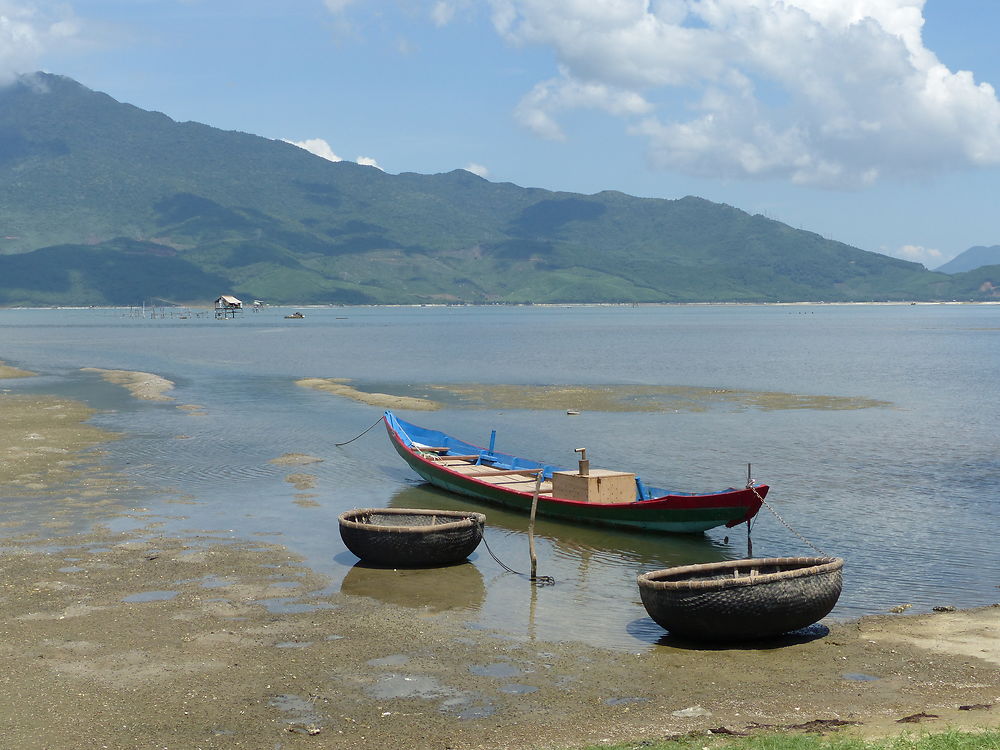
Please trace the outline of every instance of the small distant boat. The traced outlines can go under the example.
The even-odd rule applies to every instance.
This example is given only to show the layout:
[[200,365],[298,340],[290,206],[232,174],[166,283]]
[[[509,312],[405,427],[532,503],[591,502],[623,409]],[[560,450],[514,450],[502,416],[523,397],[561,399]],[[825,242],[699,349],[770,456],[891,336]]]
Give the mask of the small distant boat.
[[348,549],[363,561],[377,565],[397,567],[428,567],[454,564],[466,559],[476,548],[482,539],[486,515],[477,512],[424,509],[356,509],[340,514],[339,519],[341,537]]
[[759,484],[704,494],[677,492],[646,486],[639,477],[631,473],[590,468],[583,450],[578,471],[568,471],[535,461],[497,452],[458,440],[440,431],[423,428],[405,421],[386,410],[383,419],[393,447],[412,469],[425,480],[445,490],[529,512],[532,504],[537,474],[541,474],[537,514],[578,522],[663,532],[700,532],[723,525],[731,527],[750,520],[759,510],[769,488]]
[[672,635],[698,640],[721,641],[740,641],[772,637],[814,624],[827,615],[833,608],[841,595],[843,559],[830,557],[795,557],[791,558],[756,558],[677,567],[640,574],[637,580],[643,605],[651,618]]
[[289,315],[284,316],[286,320],[287,319],[303,319],[304,315],[300,312],[296,312]]

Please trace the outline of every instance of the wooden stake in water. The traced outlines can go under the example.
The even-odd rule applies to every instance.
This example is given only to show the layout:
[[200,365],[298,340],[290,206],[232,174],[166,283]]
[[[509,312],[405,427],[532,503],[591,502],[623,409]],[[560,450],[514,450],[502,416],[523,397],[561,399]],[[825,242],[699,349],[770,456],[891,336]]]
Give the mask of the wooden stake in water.
[[530,577],[531,581],[535,581],[537,577],[537,561],[533,536],[536,513],[542,479],[542,471],[540,468],[536,474],[536,479],[532,501],[528,531],[529,539],[530,569]]
[[[753,558],[753,547],[751,535],[751,518],[747,522],[747,559]],[[752,470],[752,466],[749,462],[747,465],[747,489],[753,489]]]

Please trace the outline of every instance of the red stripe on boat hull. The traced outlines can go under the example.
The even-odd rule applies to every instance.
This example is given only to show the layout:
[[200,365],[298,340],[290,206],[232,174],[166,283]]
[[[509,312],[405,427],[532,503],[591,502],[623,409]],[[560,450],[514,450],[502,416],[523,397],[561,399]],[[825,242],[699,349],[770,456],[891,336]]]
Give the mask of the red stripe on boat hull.
[[[758,485],[753,488],[735,489],[702,495],[669,495],[631,503],[609,504],[590,503],[546,496],[539,496],[538,512],[543,515],[572,521],[636,529],[685,533],[700,532],[720,526],[732,527],[752,519],[760,508],[769,488],[765,485]],[[395,449],[413,470],[428,482],[449,491],[525,511],[529,511],[534,492],[509,489],[462,474],[425,457],[408,447],[386,420],[386,428]]]

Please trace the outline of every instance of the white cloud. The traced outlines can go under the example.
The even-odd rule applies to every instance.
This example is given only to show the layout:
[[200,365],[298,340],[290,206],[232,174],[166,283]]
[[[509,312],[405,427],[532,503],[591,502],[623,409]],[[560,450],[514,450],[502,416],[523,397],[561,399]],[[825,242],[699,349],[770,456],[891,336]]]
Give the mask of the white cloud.
[[356,1],[354,0],[324,0],[324,4],[327,8],[329,10],[334,13],[341,13],[350,5]]
[[361,165],[374,167],[382,171],[384,171],[375,159],[371,157],[359,156],[356,160],[357,164]]
[[566,68],[560,68],[560,77],[539,83],[521,101],[515,111],[515,117],[519,122],[543,137],[555,140],[563,140],[565,136],[554,117],[559,111],[577,108],[590,108],[601,109],[615,115],[640,115],[651,111],[651,105],[641,96],[635,92],[619,89],[600,82],[575,80]]
[[60,4],[52,7],[47,11],[30,2],[13,2],[9,0],[0,0],[0,85],[9,83],[19,74],[33,71],[39,67],[39,62],[46,51],[55,47],[64,47],[80,33],[79,24],[70,7]]
[[883,250],[884,254],[906,260],[920,263],[929,268],[940,266],[944,261],[943,253],[939,250],[916,245],[905,245],[895,250]]
[[492,0],[494,27],[509,44],[551,46],[559,62],[558,75],[537,85],[523,97],[515,113],[516,120],[545,138],[565,138],[560,119],[572,110],[597,109],[625,119],[629,132],[647,139],[652,161],[661,167],[701,176],[776,178],[816,186],[858,188],[886,178],[902,178],[962,168],[1000,164],[1000,104],[992,85],[976,82],[971,72],[948,70],[922,42],[923,0]]
[[316,138],[298,142],[285,139],[281,139],[286,142],[308,151],[313,154],[333,162],[343,161],[341,157],[334,153],[328,142],[320,138]]
[[487,178],[490,174],[489,170],[486,166],[476,163],[469,163],[464,169],[480,177]]
[[453,3],[442,0],[437,0],[433,5],[431,9],[431,18],[436,26],[441,27],[447,25],[453,20],[455,13],[455,7]]
[[[405,7],[408,12],[411,6],[419,7],[422,15],[425,11],[427,16],[436,27],[444,27],[453,22],[459,13],[468,10],[476,0],[419,0],[405,4],[397,0],[397,5]],[[361,7],[366,6],[370,9],[377,4],[370,1],[366,2],[359,0],[323,0],[324,5],[336,19],[338,29],[342,32],[358,33],[358,27],[347,21],[348,9],[352,7]],[[372,14],[378,16],[382,14],[382,9],[375,9]],[[404,54],[410,49],[403,49]]]
[[[281,139],[285,142],[303,149],[315,155],[333,162],[345,161],[340,156],[335,153],[327,141],[321,138],[315,138],[302,141],[294,141],[286,139]],[[371,166],[384,171],[375,159],[371,157],[359,156],[355,161],[358,165]]]

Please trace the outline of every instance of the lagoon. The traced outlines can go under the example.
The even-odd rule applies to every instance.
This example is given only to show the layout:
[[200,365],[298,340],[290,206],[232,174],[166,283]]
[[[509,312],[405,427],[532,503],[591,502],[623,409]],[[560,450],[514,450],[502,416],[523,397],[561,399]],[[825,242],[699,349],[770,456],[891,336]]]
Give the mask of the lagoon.
[[[463,611],[469,624],[517,637],[574,640],[636,651],[652,647],[662,633],[644,614],[634,582],[636,573],[672,565],[742,557],[746,552],[745,527],[693,536],[646,535],[541,521],[538,526],[539,573],[555,577],[556,585],[538,589],[504,570],[481,546],[469,566],[410,573],[362,569],[340,541],[336,515],[350,507],[474,507],[487,514],[487,541],[495,555],[517,570],[527,570],[526,518],[422,486],[392,451],[381,428],[339,448],[378,420],[381,408],[295,384],[302,378],[345,378],[354,389],[436,401],[437,411],[400,411],[406,418],[484,445],[495,428],[498,449],[570,466],[584,446],[593,466],[637,471],[648,484],[694,491],[743,485],[747,470],[773,488],[767,500],[783,521],[764,508],[753,526],[753,550],[757,556],[809,555],[816,549],[846,558],[844,593],[832,617],[846,619],[908,605],[911,612],[989,604],[999,599],[1000,457],[1000,305],[694,306],[303,308],[303,320],[286,320],[289,309],[267,308],[221,322],[206,314],[153,318],[113,309],[0,311],[0,360],[40,375],[1,381],[4,392],[70,395],[99,410],[92,423],[124,436],[103,446],[101,461],[120,477],[105,524],[118,529],[148,529],[149,536],[213,533],[235,539],[261,538],[285,545],[346,594],[380,597],[418,615],[442,609]],[[125,388],[83,368],[149,372],[174,382],[170,402],[138,400]],[[38,504],[0,532],[19,535],[46,522],[50,509]],[[553,386],[577,388],[580,415],[544,395]],[[323,460],[289,464],[288,454]]]

